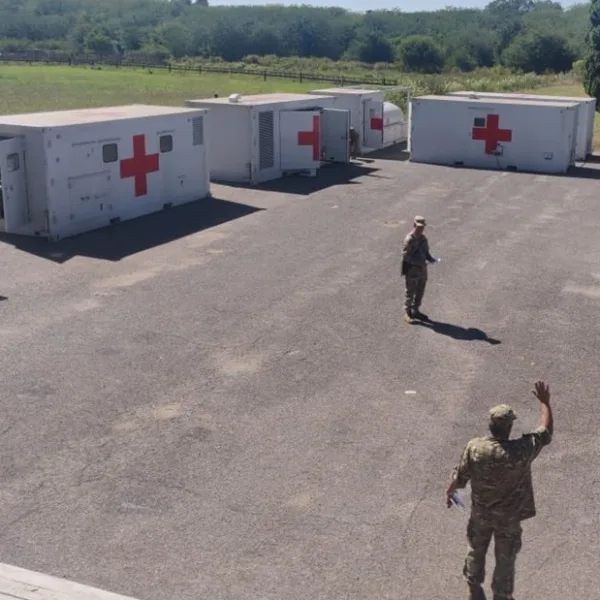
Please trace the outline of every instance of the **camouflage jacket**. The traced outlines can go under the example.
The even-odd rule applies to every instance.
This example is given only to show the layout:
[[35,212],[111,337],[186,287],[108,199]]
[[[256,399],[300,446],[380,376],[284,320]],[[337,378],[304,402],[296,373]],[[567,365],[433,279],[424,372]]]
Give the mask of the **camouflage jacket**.
[[433,259],[429,252],[429,245],[426,236],[422,234],[420,237],[416,237],[411,231],[404,239],[402,254],[402,260],[412,265],[425,266],[428,261],[433,261]]
[[519,438],[507,440],[499,440],[491,436],[475,438],[469,441],[464,449],[459,463],[452,475],[459,488],[464,488],[471,481],[472,516],[488,520],[523,520],[533,517],[536,513],[531,474],[531,464],[539,454],[543,447],[551,442],[552,434],[550,430],[541,427]]

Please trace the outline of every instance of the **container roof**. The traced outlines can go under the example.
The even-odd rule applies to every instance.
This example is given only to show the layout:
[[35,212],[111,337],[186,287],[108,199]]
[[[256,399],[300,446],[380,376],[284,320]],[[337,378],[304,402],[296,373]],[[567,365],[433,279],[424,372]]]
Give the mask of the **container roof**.
[[197,109],[162,106],[140,105],[128,105],[126,106],[117,106],[45,112],[16,114],[0,116],[0,125],[26,127],[54,127],[99,122],[103,122],[134,118],[197,112]]
[[330,93],[353,95],[360,95],[376,93],[382,93],[382,90],[376,89],[347,88],[343,87],[337,88],[317,89],[311,91],[317,93],[332,94]]
[[513,92],[511,93],[487,92],[459,91],[452,94],[457,94],[466,95],[484,98],[488,97],[491,98],[525,99],[532,100],[538,99],[543,100],[547,100],[559,102],[594,102],[595,98],[584,96],[580,97],[572,96],[539,95],[535,94],[525,94]]
[[488,104],[499,104],[512,105],[548,107],[575,107],[578,103],[574,101],[570,103],[564,101],[548,102],[528,100],[521,99],[517,97],[481,98],[482,97],[472,98],[468,96],[444,95],[427,95],[415,97],[412,100],[432,100],[453,103]]
[[240,105],[249,106],[253,106],[298,101],[313,101],[317,99],[325,99],[329,100],[330,96],[324,95],[320,96],[313,94],[279,93],[271,93],[269,94],[245,95],[241,94],[238,102],[230,102],[228,97],[211,98],[187,100],[186,103],[193,103],[197,102],[203,105],[223,105],[236,106]]

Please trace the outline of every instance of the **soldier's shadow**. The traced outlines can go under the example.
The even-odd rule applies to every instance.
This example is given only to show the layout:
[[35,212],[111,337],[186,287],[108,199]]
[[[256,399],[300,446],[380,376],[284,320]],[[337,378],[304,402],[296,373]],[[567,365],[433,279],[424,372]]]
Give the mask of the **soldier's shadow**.
[[429,328],[439,334],[448,336],[458,340],[473,341],[484,341],[492,345],[502,344],[500,340],[491,338],[482,330],[475,328],[466,328],[461,326],[429,319],[426,321],[415,321],[414,324]]

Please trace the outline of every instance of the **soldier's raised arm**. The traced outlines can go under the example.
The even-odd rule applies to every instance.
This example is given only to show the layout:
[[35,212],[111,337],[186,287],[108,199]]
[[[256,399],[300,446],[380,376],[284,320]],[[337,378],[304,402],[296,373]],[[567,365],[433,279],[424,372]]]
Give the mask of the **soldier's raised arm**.
[[550,403],[550,393],[549,386],[540,380],[535,383],[535,388],[532,393],[539,401],[541,405],[541,419],[540,428],[547,429],[552,435],[553,431],[553,415]]
[[550,444],[552,440],[554,423],[552,410],[550,404],[550,393],[549,386],[540,380],[535,383],[535,388],[532,392],[535,397],[539,400],[541,407],[541,416],[539,426],[533,431],[523,436],[523,438],[526,442],[526,446],[524,450],[528,455],[529,460],[533,461],[539,454],[544,446]]

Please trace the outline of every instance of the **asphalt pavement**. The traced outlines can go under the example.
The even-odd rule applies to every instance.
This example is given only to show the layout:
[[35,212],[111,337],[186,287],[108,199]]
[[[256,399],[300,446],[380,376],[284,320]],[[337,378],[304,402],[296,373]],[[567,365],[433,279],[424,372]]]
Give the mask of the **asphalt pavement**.
[[[144,600],[443,600],[466,597],[462,574],[467,513],[444,506],[449,475],[469,437],[486,433],[488,408],[506,401],[518,412],[515,435],[538,425],[539,407],[530,390],[538,377],[550,383],[555,414],[555,438],[534,464],[534,482],[538,515],[525,525],[514,596],[519,600],[560,600],[597,595],[600,528],[597,416],[600,280],[600,171],[587,170],[565,177],[448,168],[414,164],[385,157],[323,170],[317,178],[293,178],[255,189],[213,185],[214,198],[54,244],[6,236],[0,238],[0,408],[0,544],[3,562]],[[432,254],[443,260],[430,268],[423,309],[432,323],[408,325],[402,320],[403,282],[399,277],[401,244],[415,214],[425,215]],[[494,562],[490,548],[487,587]]]

